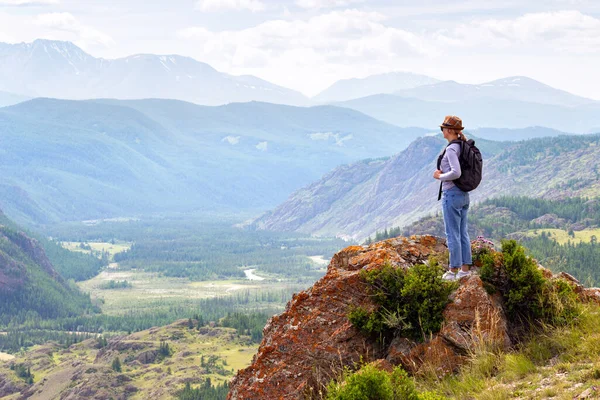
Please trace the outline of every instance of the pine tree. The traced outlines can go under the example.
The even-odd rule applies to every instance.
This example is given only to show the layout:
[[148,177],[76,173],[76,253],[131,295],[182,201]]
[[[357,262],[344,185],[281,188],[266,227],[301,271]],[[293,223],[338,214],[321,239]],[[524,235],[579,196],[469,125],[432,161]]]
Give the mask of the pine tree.
[[115,357],[115,358],[112,363],[112,369],[116,372],[122,372],[121,362],[120,361],[119,357]]

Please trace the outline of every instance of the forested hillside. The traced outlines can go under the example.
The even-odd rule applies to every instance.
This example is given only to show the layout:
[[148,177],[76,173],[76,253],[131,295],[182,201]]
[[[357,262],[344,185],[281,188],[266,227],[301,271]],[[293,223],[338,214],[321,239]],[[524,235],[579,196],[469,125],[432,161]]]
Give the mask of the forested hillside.
[[6,152],[0,160],[0,201],[5,213],[18,222],[29,226],[66,221],[138,216],[162,212],[248,213],[274,206],[296,189],[315,180],[338,165],[374,156],[388,156],[428,131],[420,128],[403,129],[379,121],[355,111],[331,106],[304,108],[262,103],[235,103],[220,107],[209,107],[171,100],[118,101],[114,100],[70,101],[51,99],[35,99],[15,106],[0,109],[0,139]]
[[81,294],[77,288],[70,285],[60,276],[47,257],[38,242],[22,233],[6,226],[0,226],[0,326],[6,325],[10,323],[23,323],[31,319],[46,319],[77,316],[95,311],[88,296]]

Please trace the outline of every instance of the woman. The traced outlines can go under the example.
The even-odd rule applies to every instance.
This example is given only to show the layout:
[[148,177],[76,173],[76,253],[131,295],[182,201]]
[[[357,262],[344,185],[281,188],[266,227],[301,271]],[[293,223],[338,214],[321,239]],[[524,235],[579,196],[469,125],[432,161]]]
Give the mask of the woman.
[[452,181],[461,177],[461,169],[459,161],[459,157],[461,150],[461,143],[450,143],[457,140],[467,141],[467,139],[463,133],[462,121],[458,116],[445,116],[444,121],[440,128],[449,144],[441,161],[440,168],[434,172],[433,177],[441,181],[443,194],[442,201],[442,206],[445,230],[450,257],[449,270],[442,277],[447,280],[454,280],[459,279],[470,274],[470,267],[472,263],[471,247],[467,224],[467,217],[469,206],[469,193],[461,191]]

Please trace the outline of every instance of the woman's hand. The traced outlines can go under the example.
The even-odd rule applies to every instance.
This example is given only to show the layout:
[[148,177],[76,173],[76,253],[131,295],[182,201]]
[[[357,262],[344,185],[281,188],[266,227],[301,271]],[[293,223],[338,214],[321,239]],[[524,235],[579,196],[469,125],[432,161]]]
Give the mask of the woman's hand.
[[433,175],[433,178],[438,179],[439,179],[439,178],[442,173],[442,171],[440,170],[436,170]]

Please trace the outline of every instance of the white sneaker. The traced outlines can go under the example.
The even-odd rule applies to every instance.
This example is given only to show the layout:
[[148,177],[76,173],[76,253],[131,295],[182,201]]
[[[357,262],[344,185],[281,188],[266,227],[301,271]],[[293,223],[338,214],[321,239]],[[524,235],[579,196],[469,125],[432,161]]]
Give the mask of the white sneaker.
[[469,276],[471,275],[471,271],[466,271],[460,270],[457,274],[456,280],[457,279],[461,279],[462,277]]
[[452,281],[457,280],[457,273],[454,273],[450,271],[448,271],[443,274],[442,279]]

